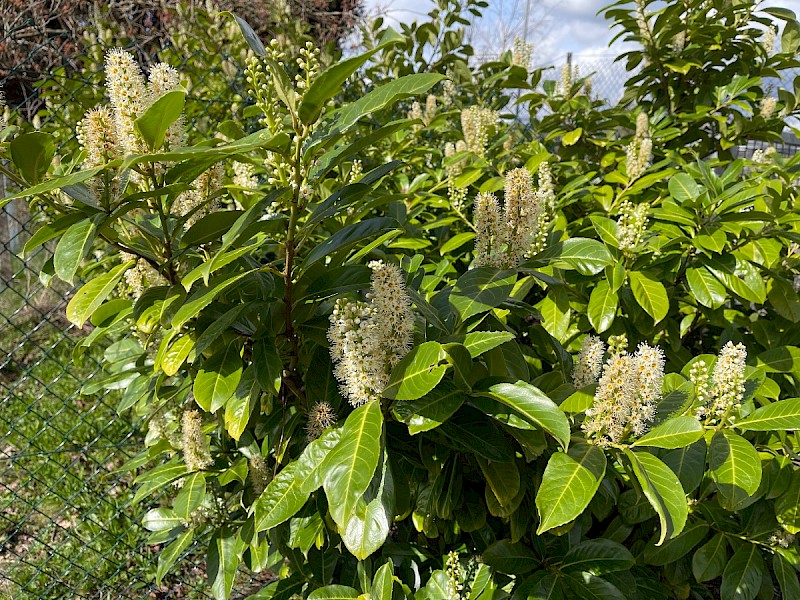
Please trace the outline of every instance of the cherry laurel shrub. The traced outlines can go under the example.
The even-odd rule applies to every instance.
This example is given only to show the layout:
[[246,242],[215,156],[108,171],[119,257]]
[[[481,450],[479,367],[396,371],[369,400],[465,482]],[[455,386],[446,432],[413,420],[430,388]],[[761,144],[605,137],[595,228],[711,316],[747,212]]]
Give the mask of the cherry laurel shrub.
[[84,282],[67,307],[69,320],[94,327],[78,347],[105,344],[105,375],[83,390],[121,389],[120,410],[148,420],[144,451],[126,466],[137,473],[135,502],[153,503],[143,523],[160,546],[158,579],[182,559],[203,553],[213,596],[229,598],[239,567],[278,574],[255,598],[561,599],[799,598],[800,471],[796,464],[800,415],[800,321],[797,196],[794,185],[800,160],[769,151],[734,159],[732,148],[749,140],[778,141],[786,119],[796,115],[796,92],[784,87],[785,71],[799,66],[800,27],[791,11],[748,2],[617,3],[606,12],[636,49],[626,56],[632,70],[621,105],[609,106],[593,97],[590,78],[565,65],[557,82],[530,65],[529,48],[519,42],[496,61],[473,65],[463,26],[486,5],[475,1],[439,0],[427,23],[404,26],[402,35],[377,23],[364,33],[366,52],[322,68],[314,46],[263,45],[243,20],[236,19],[253,53],[245,72],[258,130],[248,135],[237,115],[217,127],[222,136],[187,145],[181,116],[186,95],[178,71],[161,63],[145,75],[128,53],[113,50],[104,61],[108,103],[88,112],[76,129],[82,152],[54,161],[55,139],[41,132],[19,134],[4,145],[26,196],[59,215],[36,232],[25,250],[57,238],[54,255],[41,276]]

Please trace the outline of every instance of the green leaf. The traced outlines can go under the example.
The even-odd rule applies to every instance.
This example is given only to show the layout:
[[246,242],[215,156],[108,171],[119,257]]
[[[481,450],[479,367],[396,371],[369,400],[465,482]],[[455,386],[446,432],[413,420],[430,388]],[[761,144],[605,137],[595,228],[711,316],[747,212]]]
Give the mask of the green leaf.
[[571,146],[575,144],[580,138],[583,132],[582,128],[578,127],[578,128],[566,133],[562,136],[562,144],[565,146]]
[[156,490],[160,490],[174,480],[185,475],[188,471],[187,466],[183,463],[177,463],[171,462],[148,471],[137,477],[135,481],[137,484],[141,484],[134,497],[132,503],[136,503]]
[[475,331],[465,335],[463,340],[457,340],[469,351],[470,355],[473,359],[515,338],[515,334],[508,332],[486,331]]
[[344,529],[371,480],[377,466],[381,450],[381,439],[383,420],[380,401],[374,400],[355,409],[348,417],[343,428],[340,441],[324,459],[320,469],[324,476],[323,484],[333,519],[340,528]]
[[506,507],[516,498],[520,491],[520,474],[515,462],[496,462],[484,460],[478,457],[476,459],[485,478],[487,483],[502,507]]
[[699,185],[688,174],[684,173],[679,173],[670,178],[668,186],[671,195],[678,205],[682,205],[696,198],[703,192]]
[[702,438],[704,433],[702,425],[694,418],[690,416],[680,416],[668,420],[655,428],[634,442],[631,446],[643,446],[670,449],[683,448]]
[[646,545],[643,554],[644,561],[648,564],[656,566],[665,566],[678,560],[687,554],[705,538],[710,528],[706,523],[698,521],[688,526],[678,535],[666,541],[659,546],[651,542]]
[[96,234],[96,226],[93,220],[87,219],[70,226],[61,238],[55,249],[53,260],[55,274],[65,282],[72,284],[74,276],[81,262],[89,251]]
[[70,300],[66,308],[66,315],[69,321],[78,327],[82,327],[92,314],[116,288],[125,271],[134,265],[133,261],[129,261],[112,269],[108,272],[96,277],[81,287]]
[[171,509],[165,508],[156,508],[148,511],[144,516],[142,520],[143,527],[149,531],[153,532],[170,530],[176,527],[181,526],[182,522],[181,518]]
[[365,239],[397,227],[397,221],[388,217],[377,217],[353,223],[344,227],[315,247],[307,256],[302,266],[303,270],[327,256],[333,252],[349,248]]
[[255,513],[256,531],[269,530],[284,522],[296,514],[307,501],[309,493],[301,490],[303,466],[298,459],[285,467],[271,480],[265,490],[256,501],[254,507]]
[[640,306],[653,318],[655,323],[658,323],[665,318],[669,310],[669,301],[666,290],[662,283],[651,278],[642,272],[634,271],[629,273],[631,287],[634,297]]
[[172,342],[167,350],[161,358],[159,365],[166,375],[171,376],[176,374],[194,347],[194,342],[191,336],[187,334],[179,337],[173,342]]
[[171,322],[172,328],[179,329],[191,319],[195,317],[221,293],[226,289],[247,276],[255,272],[255,270],[251,270],[245,272],[232,274],[219,279],[212,279],[211,283],[207,286],[203,286],[196,290],[180,308],[174,315]]
[[728,563],[723,572],[720,590],[722,600],[752,600],[756,597],[761,586],[763,576],[765,572],[765,568],[759,548],[755,544],[744,543],[739,548]]
[[518,543],[514,544],[509,539],[496,541],[483,551],[482,557],[483,562],[498,571],[502,573],[517,575],[526,573],[538,567],[540,563],[536,558],[534,554],[527,546]]
[[698,268],[688,268],[686,271],[686,277],[689,288],[692,294],[697,301],[704,306],[714,309],[721,307],[724,303],[727,297],[725,288],[716,277],[715,277],[704,267]]
[[575,597],[584,600],[627,600],[624,594],[615,586],[609,582],[601,578],[586,572],[576,574],[570,574],[565,579],[568,584],[570,589],[575,593]]
[[246,428],[253,407],[258,401],[261,389],[255,377],[255,368],[252,364],[244,370],[240,381],[234,394],[225,404],[224,421],[225,427],[228,433],[234,440],[238,441]]
[[159,554],[156,575],[156,583],[160,584],[164,576],[172,567],[175,563],[194,540],[194,529],[186,529],[163,550]]
[[787,561],[779,555],[775,554],[772,559],[773,571],[778,582],[781,592],[781,598],[785,599],[796,598],[800,598],[800,583],[795,568]]
[[767,373],[785,373],[800,372],[800,348],[793,346],[782,346],[780,347],[772,348],[758,355],[758,360],[759,366],[763,365]]
[[243,367],[238,341],[234,341],[204,361],[194,381],[193,390],[196,403],[207,412],[215,412],[224,405],[234,394],[241,378]]
[[451,253],[465,244],[471,241],[475,238],[475,234],[472,232],[463,232],[455,235],[445,242],[441,247],[439,251],[441,256],[445,256]]
[[405,39],[390,27],[385,30],[379,45],[361,54],[339,62],[330,67],[317,76],[304,94],[298,109],[298,116],[303,124],[312,124],[317,120],[326,102],[342,91],[343,84],[368,60],[375,54],[387,46]]
[[359,593],[356,589],[342,585],[329,585],[315,590],[308,596],[308,600],[341,600],[356,599],[360,597]]
[[735,424],[736,428],[748,431],[762,431],[795,430],[800,429],[800,398],[795,398],[772,403],[756,410],[742,421]]
[[616,542],[606,539],[584,541],[569,550],[562,561],[561,570],[567,572],[586,571],[596,575],[618,571],[624,571],[630,569],[635,563],[635,559],[628,549]]
[[593,446],[582,444],[576,444],[567,453],[556,452],[550,458],[544,472],[541,485],[536,496],[536,504],[540,520],[537,535],[572,521],[582,513],[594,496],[605,474],[606,460],[603,451]]
[[200,506],[205,497],[206,491],[206,475],[201,472],[190,474],[185,480],[184,484],[181,488],[173,503],[173,509],[179,518],[184,522],[190,522],[192,513]]
[[661,533],[657,545],[661,545],[665,540],[675,537],[683,530],[688,516],[688,506],[685,493],[680,482],[673,472],[661,461],[647,452],[635,453],[627,449],[623,451],[630,461],[635,475],[645,496],[658,515],[661,526]]
[[762,476],[761,462],[755,449],[747,440],[729,430],[724,430],[716,433],[711,441],[709,455],[709,472],[718,489],[720,496],[720,503],[729,510],[733,510],[738,504],[753,495],[758,489]]
[[702,439],[686,447],[673,450],[664,453],[660,456],[664,462],[678,477],[684,489],[687,493],[691,493],[699,487],[705,473],[707,449],[705,440]]
[[538,254],[528,263],[522,267],[534,266],[543,261],[553,267],[577,270],[581,275],[593,275],[598,273],[604,268],[614,263],[614,259],[605,245],[599,241],[586,238],[571,238],[565,241],[557,243]]
[[448,365],[439,365],[441,361],[445,360],[446,354],[440,343],[431,341],[418,345],[393,368],[387,385],[382,395],[387,398],[398,400],[415,400],[421,398],[435,388],[442,379]]
[[160,97],[147,108],[144,113],[135,120],[134,127],[151,151],[155,151],[163,146],[165,135],[169,127],[180,118],[183,112],[186,92],[182,90],[169,91]]
[[619,299],[617,293],[612,290],[607,280],[603,279],[596,284],[590,296],[587,313],[590,323],[597,333],[602,333],[610,328],[615,318]]
[[512,291],[517,279],[516,272],[509,270],[500,270],[490,267],[480,267],[468,271],[459,278],[449,296],[449,302],[462,321],[472,316],[492,309],[503,303]]
[[792,534],[800,533],[800,471],[794,471],[791,476],[789,487],[784,493],[775,500],[775,513],[778,523],[787,531]]
[[392,595],[394,571],[394,565],[390,558],[386,563],[379,568],[374,577],[371,592],[371,600],[392,600]]
[[15,166],[27,183],[38,184],[48,171],[56,149],[55,141],[52,135],[38,131],[19,135],[10,142],[9,147],[11,158]]
[[206,565],[207,574],[213,595],[216,600],[226,600],[230,597],[236,572],[240,562],[237,550],[237,536],[229,536],[223,537],[221,533],[216,533],[209,543]]
[[280,389],[283,367],[284,366],[274,340],[268,337],[263,337],[254,341],[253,346],[253,365],[255,378],[259,385],[264,391],[277,395]]
[[388,461],[384,452],[382,468],[379,477],[380,483],[374,499],[367,502],[360,500],[341,534],[345,546],[359,561],[364,560],[378,550],[386,541],[394,515],[394,484],[391,471],[388,467]]
[[692,571],[697,582],[701,583],[713,580],[722,575],[723,571],[728,560],[727,542],[723,534],[717,533],[704,545],[695,552],[692,561]]
[[531,423],[541,428],[553,436],[565,450],[569,444],[570,434],[570,428],[568,419],[555,403],[536,387],[523,381],[519,381],[513,384],[503,383],[494,385],[490,389],[491,396],[516,411]]
[[787,53],[791,55],[794,55],[800,47],[800,25],[797,21],[792,19],[793,20],[787,20],[781,36],[781,53]]
[[417,400],[395,402],[392,406],[392,412],[397,419],[408,425],[410,436],[436,428],[452,416],[468,398],[464,392],[449,381],[443,381],[440,385]]
[[361,117],[370,113],[375,113],[399,100],[412,96],[425,93],[437,83],[446,78],[442,75],[433,73],[423,73],[404,76],[384,84],[352,103],[347,105],[338,112],[333,123],[333,129],[344,132],[357,122]]

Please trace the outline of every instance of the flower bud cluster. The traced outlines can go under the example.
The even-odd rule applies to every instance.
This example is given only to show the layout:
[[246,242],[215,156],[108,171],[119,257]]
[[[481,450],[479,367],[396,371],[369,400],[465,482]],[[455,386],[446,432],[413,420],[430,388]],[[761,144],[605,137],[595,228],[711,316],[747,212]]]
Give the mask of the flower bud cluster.
[[368,302],[338,300],[331,315],[328,333],[331,356],[335,363],[334,375],[341,383],[340,391],[354,407],[379,397],[388,382],[391,369],[410,350],[413,336],[414,318],[410,299],[406,290],[402,272],[397,266],[374,260],[370,265],[373,272]]
[[664,374],[664,355],[661,349],[641,342],[635,354],[612,352],[603,368],[592,407],[586,411],[586,418],[581,426],[587,435],[601,445],[621,443],[629,433],[638,436],[643,434],[655,416],[656,405],[661,397]]
[[518,37],[514,41],[512,52],[512,65],[521,67],[527,70],[530,68],[531,59],[533,50],[533,45]]
[[696,402],[698,405],[695,415],[698,420],[706,416],[707,404],[711,396],[708,383],[709,377],[709,371],[707,363],[703,360],[698,360],[691,366],[689,377],[694,389]]
[[649,209],[649,204],[645,203],[634,205],[629,200],[625,200],[620,204],[618,221],[619,229],[619,248],[627,255],[631,255],[635,254],[643,240],[648,222],[647,213]]
[[792,534],[782,529],[777,530],[768,538],[767,543],[772,546],[786,549],[792,546],[795,542],[795,535]]
[[603,365],[603,359],[606,349],[605,343],[599,337],[588,335],[583,340],[580,352],[573,368],[572,378],[574,386],[579,389],[597,382],[600,376]]
[[312,42],[308,41],[303,48],[300,49],[299,56],[296,60],[300,72],[295,75],[295,86],[298,92],[298,101],[302,101],[303,93],[306,91],[318,74],[320,69],[320,64],[319,60],[320,52],[319,48],[316,48]]
[[645,10],[645,0],[636,0],[636,19],[640,37],[643,45],[647,47],[652,40],[647,17]]
[[687,36],[685,30],[679,32],[673,36],[672,41],[673,48],[676,54],[682,53],[685,48]]
[[176,198],[172,206],[172,212],[181,217],[188,217],[185,222],[185,227],[188,228],[195,224],[201,217],[212,212],[219,206],[214,194],[222,187],[223,168],[219,162],[200,174],[193,184],[193,188],[182,193]]
[[566,98],[570,98],[572,91],[572,85],[577,75],[577,67],[575,72],[569,62],[563,65],[561,69],[561,77],[558,92]]
[[0,130],[4,129],[8,125],[6,114],[7,105],[6,105],[4,92],[0,89]]
[[234,174],[232,181],[234,185],[244,189],[256,191],[258,188],[258,179],[255,173],[255,168],[253,164],[234,161],[232,165],[232,169]]
[[466,145],[466,149],[480,157],[484,157],[490,135],[498,120],[498,115],[494,110],[474,106],[461,111],[461,121],[463,134]]
[[[445,170],[448,180],[448,196],[451,206],[456,212],[463,213],[464,209],[464,204],[467,194],[467,188],[457,186],[455,180],[461,173],[466,161],[463,159],[451,164],[445,165]],[[444,153],[445,158],[449,158],[457,153],[467,151],[467,145],[463,140],[459,140],[455,144],[451,143],[445,144]]]
[[452,79],[452,75],[448,69],[447,76],[449,78],[444,81],[442,89],[442,95],[441,102],[444,107],[448,107],[451,106],[458,92],[457,86]]
[[363,164],[361,160],[355,159],[352,163],[351,168],[348,179],[348,183],[354,183],[358,181],[363,175]]
[[733,422],[738,416],[745,390],[746,347],[740,343],[735,345],[729,341],[721,349],[709,383],[707,366],[697,367],[697,372],[690,376],[694,385],[699,407],[696,413],[698,417],[705,417],[706,422],[710,424],[725,421]]
[[130,253],[122,251],[120,255],[122,262],[136,261],[135,265],[125,271],[124,277],[129,292],[134,299],[138,299],[148,287],[158,286],[167,284],[166,279],[148,262],[144,259]]
[[555,218],[555,192],[551,169],[549,162],[543,162],[539,164],[538,173],[538,189],[536,192],[539,201],[540,211],[533,242],[530,249],[530,254],[532,255],[544,250],[551,225]]
[[462,600],[467,597],[462,594],[463,590],[463,582],[465,574],[458,555],[456,552],[450,552],[447,556],[445,567],[445,571],[447,578],[447,596],[448,600]]
[[327,401],[322,401],[314,404],[309,412],[306,426],[307,440],[310,442],[320,437],[325,430],[333,425],[337,422],[336,414],[332,406]]
[[652,141],[649,131],[649,122],[647,113],[641,111],[637,116],[636,127],[636,131],[633,139],[626,149],[626,169],[629,181],[633,181],[641,176],[650,165],[652,158]]
[[265,460],[261,454],[256,453],[249,459],[248,470],[248,475],[253,491],[256,496],[260,495],[266,488],[271,478],[267,464]]
[[117,48],[108,52],[106,56],[106,67],[105,72],[107,89],[114,112],[118,142],[124,153],[128,154],[141,152],[141,145],[134,128],[134,123],[137,117],[145,110],[149,96],[143,74],[133,55],[127,51]]
[[207,438],[202,430],[202,420],[199,412],[195,410],[188,410],[183,413],[182,420],[182,446],[184,453],[184,458],[189,472],[197,471],[206,469],[213,463]]
[[474,215],[476,231],[474,266],[492,265],[501,268],[515,267],[524,257],[529,256],[537,235],[542,207],[542,199],[547,195],[534,190],[531,174],[524,168],[510,170],[506,175],[503,207],[501,212],[499,203],[492,194],[482,193],[475,198]]
[[775,45],[776,36],[776,32],[774,28],[770,26],[765,31],[762,40],[761,44],[764,51],[767,56],[772,55]]
[[777,103],[777,99],[773,96],[766,96],[761,99],[759,106],[759,113],[762,118],[767,119],[771,118],[774,115]]

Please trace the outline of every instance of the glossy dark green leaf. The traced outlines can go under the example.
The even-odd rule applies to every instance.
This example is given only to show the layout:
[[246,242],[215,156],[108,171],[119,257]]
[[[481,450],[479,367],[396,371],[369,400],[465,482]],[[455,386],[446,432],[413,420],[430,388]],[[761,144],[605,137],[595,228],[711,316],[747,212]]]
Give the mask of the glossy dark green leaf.
[[686,555],[702,541],[707,535],[709,528],[706,523],[698,521],[687,525],[683,531],[678,535],[665,541],[660,545],[655,545],[654,540],[646,545],[644,551],[643,556],[646,563],[655,566],[664,566],[674,562]]
[[619,299],[615,291],[611,289],[607,280],[600,280],[591,292],[587,313],[590,322],[597,333],[601,333],[607,330],[612,324],[615,317]]
[[56,142],[53,136],[45,132],[34,131],[16,136],[9,144],[9,149],[12,161],[23,178],[30,184],[38,184],[46,174],[49,168],[56,150]]
[[700,583],[713,580],[722,575],[724,569],[728,561],[728,544],[723,534],[717,533],[705,544],[696,551],[692,559],[692,569],[695,579]]
[[704,431],[703,426],[692,416],[680,416],[668,420],[653,429],[634,442],[632,446],[640,446],[672,449],[686,447],[703,437]]
[[723,430],[716,433],[712,439],[709,451],[709,473],[719,492],[721,504],[730,510],[735,508],[738,504],[755,494],[761,481],[761,462],[755,449],[750,443],[742,437],[729,430]]
[[164,576],[173,566],[184,552],[191,544],[194,540],[195,533],[194,529],[185,529],[181,534],[159,553],[156,574],[156,582],[160,584]]
[[657,324],[665,318],[669,310],[669,301],[665,287],[662,283],[641,272],[635,271],[631,271],[629,275],[631,287],[634,297],[639,305],[654,319]]
[[238,554],[238,541],[235,535],[223,536],[221,532],[214,535],[209,543],[206,564],[206,570],[212,593],[216,600],[226,600],[230,597],[236,572],[240,562]]
[[586,540],[569,550],[562,561],[561,570],[565,572],[585,571],[597,575],[618,571],[629,570],[635,563],[635,559],[628,549],[616,542],[607,539]]
[[757,595],[761,585],[765,568],[759,547],[750,543],[745,543],[740,546],[726,566],[723,572],[720,591],[722,600],[753,600]]
[[408,425],[409,433],[413,435],[433,429],[446,421],[457,411],[468,398],[464,392],[448,381],[443,381],[434,389],[417,400],[395,402],[392,406],[392,411],[396,418]]
[[142,139],[151,151],[156,150],[162,147],[168,128],[182,116],[186,94],[183,90],[169,91],[153,102],[134,122],[135,129],[141,135]]
[[490,545],[482,554],[483,562],[498,571],[504,573],[518,575],[531,571],[540,565],[533,552],[524,544],[515,544],[507,540],[500,540]]
[[204,361],[194,380],[193,389],[195,402],[207,412],[214,412],[225,405],[229,398],[233,396],[239,384],[243,370],[243,366],[238,343],[234,341],[226,346]]
[[472,316],[492,309],[503,303],[511,292],[516,282],[516,273],[509,270],[504,271],[489,267],[480,267],[469,271],[459,278],[449,296],[450,305],[463,321]]
[[81,262],[90,250],[96,234],[96,226],[93,220],[86,219],[70,226],[60,239],[55,249],[53,260],[55,274],[64,281],[71,284]]

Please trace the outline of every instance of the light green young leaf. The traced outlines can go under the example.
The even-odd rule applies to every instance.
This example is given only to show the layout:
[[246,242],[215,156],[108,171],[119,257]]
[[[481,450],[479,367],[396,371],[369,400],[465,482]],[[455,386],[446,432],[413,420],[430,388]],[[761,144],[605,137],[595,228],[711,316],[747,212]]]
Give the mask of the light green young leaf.
[[143,114],[136,119],[134,123],[135,128],[151,151],[157,150],[163,146],[166,132],[171,125],[180,118],[183,112],[186,92],[182,90],[169,91],[159,98],[148,107]]
[[769,404],[756,410],[743,420],[735,424],[735,428],[747,431],[762,431],[795,430],[800,429],[800,398],[795,398],[780,401]]
[[377,467],[381,449],[381,440],[383,421],[380,401],[374,400],[355,409],[348,417],[342,430],[341,439],[334,449],[325,457],[320,468],[324,478],[323,484],[332,516],[339,527],[344,529],[367,488]]
[[657,545],[661,545],[666,540],[674,537],[681,533],[686,523],[688,512],[688,506],[685,493],[676,475],[661,461],[647,452],[635,453],[629,450],[624,451],[631,464],[632,468],[645,496],[658,515],[661,525],[661,533]]
[[65,282],[72,284],[74,276],[82,260],[88,254],[96,234],[96,226],[94,220],[86,219],[69,227],[59,241],[55,249],[53,260],[55,274]]
[[383,392],[384,397],[397,400],[416,400],[423,397],[436,387],[442,379],[447,368],[447,364],[439,364],[446,359],[446,354],[440,343],[431,341],[417,346],[402,359],[393,369],[388,383]]
[[108,272],[96,277],[81,287],[78,291],[70,300],[66,308],[66,315],[69,321],[78,327],[82,327],[92,314],[116,288],[125,271],[134,265],[133,261],[129,261],[112,269]]
[[638,304],[658,323],[665,318],[669,310],[669,301],[666,290],[662,283],[651,278],[642,272],[633,271],[629,273],[632,292]]
[[515,410],[533,424],[541,428],[553,436],[565,450],[569,444],[570,432],[569,423],[566,416],[555,403],[536,387],[523,381],[519,381],[513,384],[503,383],[494,385],[489,390],[492,397]]
[[557,452],[550,457],[542,478],[542,482],[536,497],[536,504],[540,519],[537,535],[569,522],[579,516],[593,498],[605,474],[606,459],[602,450],[590,445],[579,444],[573,446],[567,453]]
[[669,449],[683,448],[693,443],[703,437],[704,430],[701,424],[694,418],[690,416],[680,416],[668,420],[647,433],[632,444],[632,446],[645,446]]

